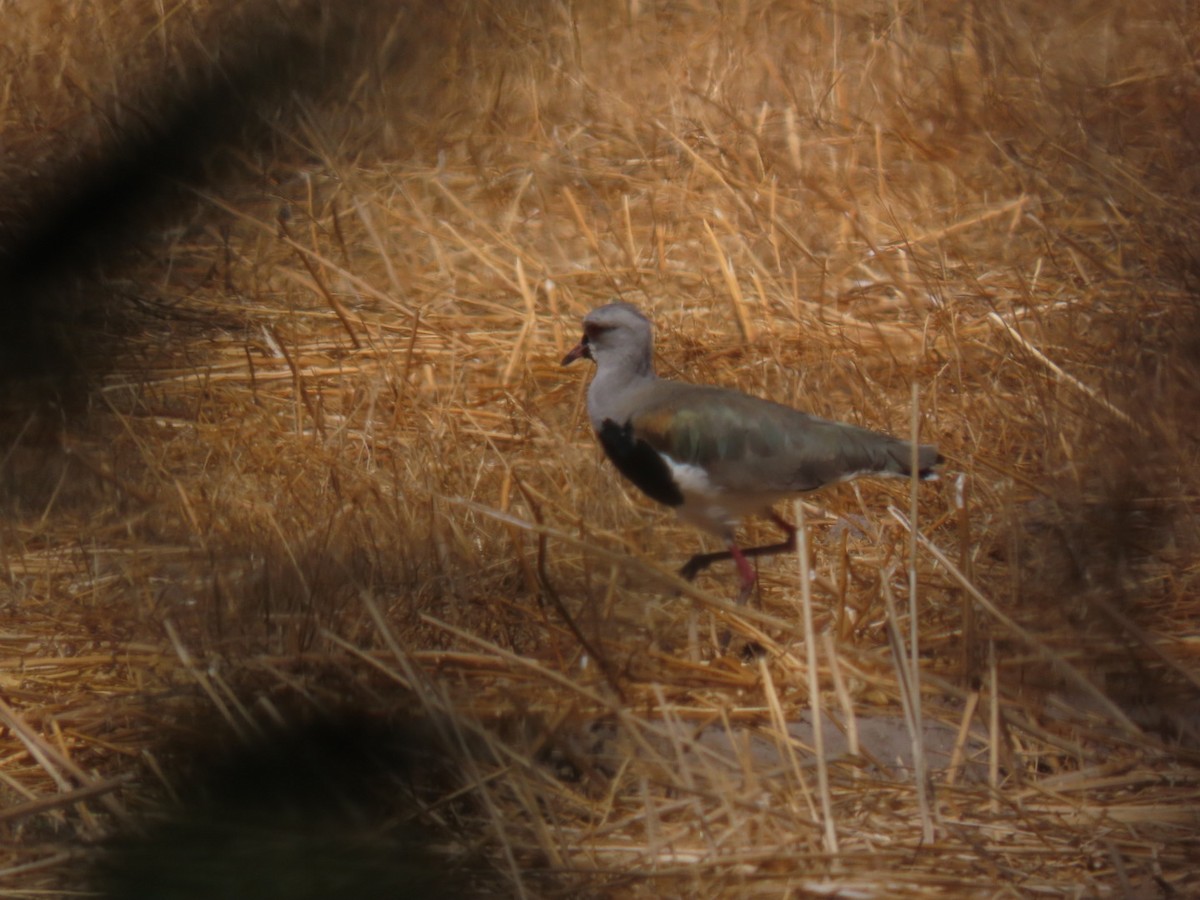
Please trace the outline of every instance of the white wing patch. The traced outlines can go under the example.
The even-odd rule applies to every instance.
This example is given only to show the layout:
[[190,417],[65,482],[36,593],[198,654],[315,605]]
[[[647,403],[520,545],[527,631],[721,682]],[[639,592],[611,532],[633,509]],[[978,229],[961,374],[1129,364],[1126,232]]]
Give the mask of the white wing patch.
[[726,491],[713,483],[704,467],[679,462],[660,452],[684,500],[683,504],[676,508],[677,515],[683,521],[729,541],[738,523],[744,516],[760,513],[786,494],[747,494]]
[[673,480],[685,496],[693,494],[715,497],[720,492],[713,486],[706,470],[702,467],[690,464],[677,462],[666,454],[660,452],[660,455],[669,467]]

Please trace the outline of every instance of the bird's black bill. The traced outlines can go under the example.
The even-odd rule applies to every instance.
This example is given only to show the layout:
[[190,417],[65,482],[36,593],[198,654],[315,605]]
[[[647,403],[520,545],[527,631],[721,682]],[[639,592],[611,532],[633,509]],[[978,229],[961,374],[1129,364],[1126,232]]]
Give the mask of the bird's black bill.
[[563,359],[561,365],[566,366],[578,359],[585,358],[592,359],[586,335]]

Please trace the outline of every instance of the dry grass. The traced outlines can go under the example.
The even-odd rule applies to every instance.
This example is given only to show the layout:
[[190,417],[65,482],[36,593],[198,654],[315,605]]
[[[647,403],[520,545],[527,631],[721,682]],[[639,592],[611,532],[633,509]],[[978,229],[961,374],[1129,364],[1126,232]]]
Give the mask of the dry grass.
[[[37,897],[76,886],[91,848],[185,776],[171,766],[189,741],[236,743],[274,723],[354,708],[375,717],[432,720],[456,796],[407,799],[412,815],[449,836],[450,859],[489,873],[478,890],[520,895],[1185,896],[1200,890],[1193,861],[1200,852],[1197,352],[1198,22],[1185,2],[956,5],[952,3],[534,4],[496,3],[301,9],[267,28],[297,41],[307,85],[294,96],[276,86],[213,169],[91,276],[66,345],[87,375],[71,394],[13,378],[4,397],[0,755],[5,895]],[[907,485],[864,483],[823,493],[808,510],[811,578],[792,557],[762,564],[759,605],[735,609],[731,573],[718,567],[690,587],[671,574],[702,540],[623,487],[583,424],[584,370],[559,368],[582,313],[616,295],[642,305],[657,322],[660,372],[738,387],[877,428],[907,433],[915,384],[921,432],[950,458],[946,478],[920,490],[917,541],[910,545]],[[17,222],[86,161],[167,108],[162,88],[257,45],[246,34],[264,24],[199,0],[150,13],[107,1],[7,10],[0,116],[7,219]],[[726,628],[768,650],[754,662],[721,652],[715,635]]]

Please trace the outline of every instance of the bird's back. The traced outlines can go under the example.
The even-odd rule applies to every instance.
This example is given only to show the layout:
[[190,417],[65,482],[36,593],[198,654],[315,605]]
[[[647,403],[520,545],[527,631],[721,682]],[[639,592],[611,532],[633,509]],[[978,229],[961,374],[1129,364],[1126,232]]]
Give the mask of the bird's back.
[[[632,399],[631,434],[677,463],[703,468],[714,486],[723,490],[753,493],[785,493],[807,491],[861,474],[908,476],[912,453],[909,442],[849,424],[830,421],[775,402],[723,388],[657,380],[656,387]],[[934,446],[920,446],[918,463],[922,475],[927,477],[939,458]]]

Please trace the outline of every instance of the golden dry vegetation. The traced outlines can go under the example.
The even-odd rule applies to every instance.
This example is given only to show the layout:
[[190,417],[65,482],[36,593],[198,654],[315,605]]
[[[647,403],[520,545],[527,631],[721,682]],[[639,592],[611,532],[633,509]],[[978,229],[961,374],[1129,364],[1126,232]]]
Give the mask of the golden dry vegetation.
[[[1200,579],[1197,277],[1200,224],[1200,19],[1183,0],[1031,2],[523,2],[166,4],[50,2],[7,6],[0,56],[0,230],[8,262],[0,456],[0,861],[5,897],[47,897],[82,888],[106,838],[155,832],[153,811],[199,775],[190,755],[238,745],[286,724],[354,713],[434,748],[402,790],[381,776],[384,842],[430,834],[429,863],[486,896],[1189,896],[1200,890]],[[637,303],[656,320],[660,373],[732,386],[883,430],[937,441],[949,464],[913,501],[903,481],[839,486],[806,503],[810,555],[763,561],[757,602],[736,608],[731,570],[717,566],[690,586],[672,573],[704,540],[625,487],[601,455],[581,413],[587,366],[560,367],[583,312],[616,296]],[[112,176],[87,204],[60,204]],[[41,255],[20,256],[42,221]]]

